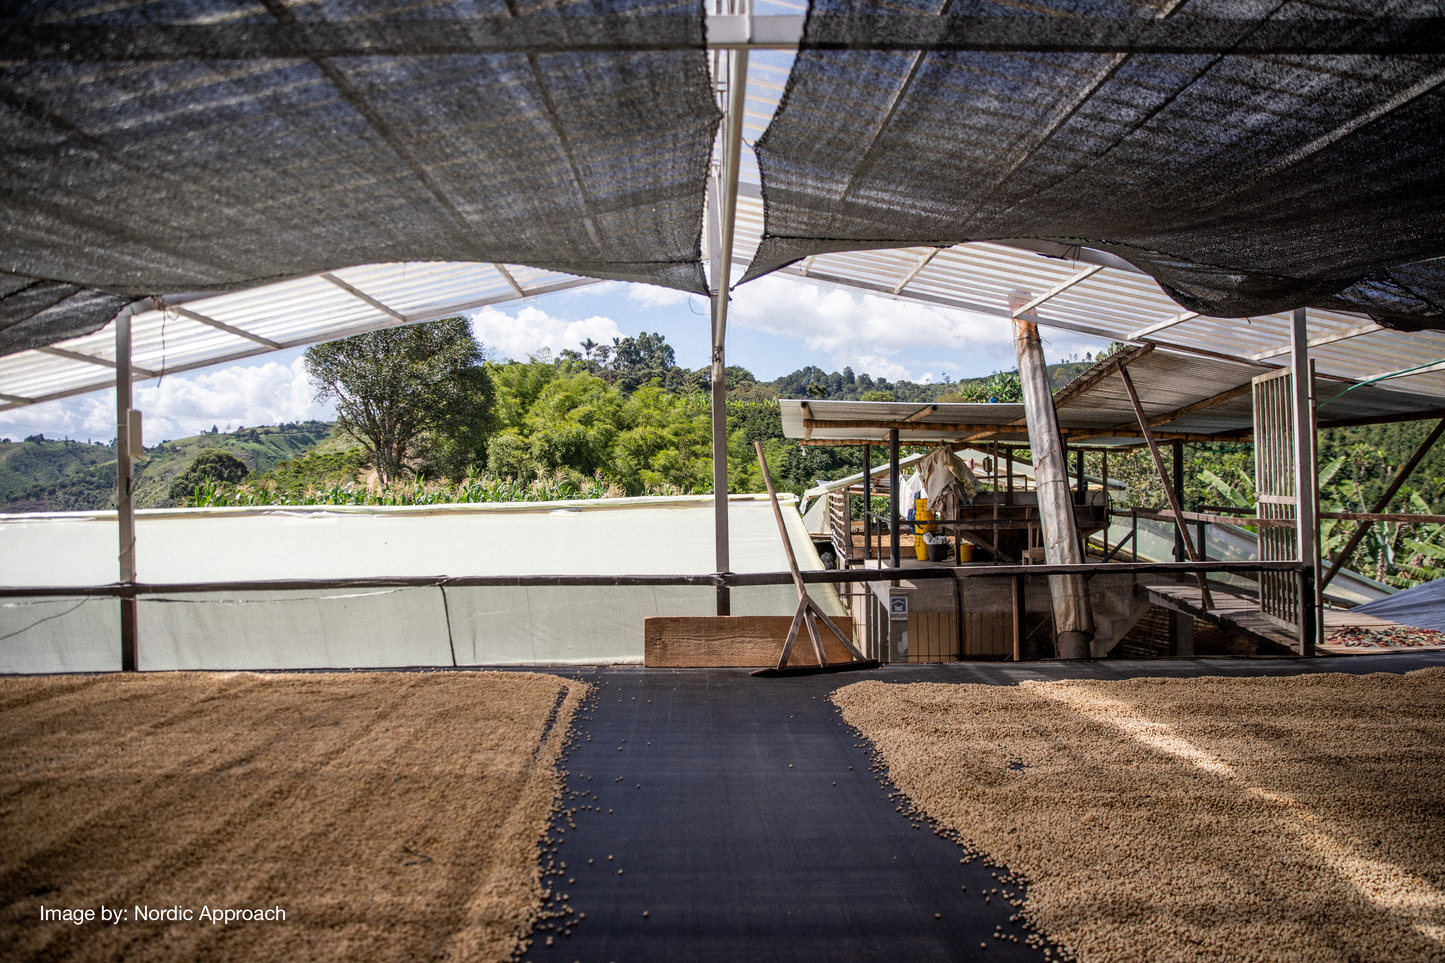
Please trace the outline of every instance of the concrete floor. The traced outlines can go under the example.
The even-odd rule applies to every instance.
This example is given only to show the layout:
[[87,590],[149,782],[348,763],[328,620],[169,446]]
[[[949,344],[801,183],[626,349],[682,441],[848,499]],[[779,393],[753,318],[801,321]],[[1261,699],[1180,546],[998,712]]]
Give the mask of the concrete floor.
[[[1010,685],[1026,680],[1201,676],[1274,676],[1318,672],[1401,672],[1445,664],[1445,653],[1409,653],[1339,659],[1106,661],[1074,663],[898,665],[868,672],[764,680],[750,677],[745,670],[667,670],[624,667],[557,671],[599,686],[577,726],[577,742],[568,755],[566,807],[597,806],[555,823],[556,859],[568,868],[551,880],[557,904],[572,907],[571,925],[539,929],[525,959],[537,961],[911,961],[1044,959],[1023,944],[1024,930],[1007,920],[1013,908],[998,898],[985,904],[982,894],[1006,871],[978,860],[962,865],[963,848],[900,811],[858,737],[841,723],[827,693],[861,679]],[[1019,944],[993,939],[996,926],[1019,937]]]

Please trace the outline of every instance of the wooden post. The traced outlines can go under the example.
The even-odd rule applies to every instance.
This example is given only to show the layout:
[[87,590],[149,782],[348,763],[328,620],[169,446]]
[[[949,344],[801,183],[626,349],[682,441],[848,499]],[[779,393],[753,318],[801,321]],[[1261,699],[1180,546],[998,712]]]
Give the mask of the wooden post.
[[1006,483],[1006,493],[1005,504],[1013,505],[1014,501],[1013,496],[1014,491],[1013,470],[1013,447],[1005,447]]
[[1023,622],[1025,610],[1024,590],[1025,592],[1024,576],[1016,575],[1011,578],[1013,624],[1012,622],[1013,661],[1018,662],[1022,661]]
[[1078,504],[1083,505],[1087,503],[1087,487],[1085,477],[1085,453],[1081,448],[1075,451],[1076,461],[1076,499]]
[[[1035,485],[1046,560],[1049,564],[1081,564],[1085,561],[1079,540],[1065,457],[1040,337],[1035,323],[1014,318],[1014,343],[1019,366],[1030,446],[1033,456]],[[1082,575],[1054,575],[1049,580],[1059,657],[1066,659],[1088,658],[1094,631],[1086,578]],[[1011,303],[1020,295],[1011,295]]]
[[[136,583],[135,528],[133,477],[132,423],[139,427],[137,414],[132,407],[132,367],[131,308],[126,307],[115,318],[116,354],[116,407],[117,501],[119,581],[124,587]],[[135,594],[120,594],[121,670],[128,672],[138,671],[138,604]]]
[[[1117,365],[1156,469],[1169,501],[1175,518],[1176,530],[1182,534],[1189,561],[1199,561],[1182,515],[1182,510],[1174,489],[1166,475],[1156,440],[1138,398],[1132,379],[1123,365]],[[1197,572],[1196,576],[1201,592],[1201,603],[1206,610],[1214,608],[1205,575]],[[1137,516],[1135,522],[1136,541],[1131,547],[1136,559],[1138,556],[1137,531]]]
[[[1445,430],[1445,419],[1442,419],[1435,427],[1410,458],[1399,470],[1370,513],[1375,514],[1384,512],[1389,503],[1423,458],[1428,453]],[[1361,521],[1343,548],[1339,553],[1320,583],[1321,594],[1335,576],[1348,558],[1353,553],[1373,522],[1369,521]]]
[[[871,445],[865,443],[863,460],[864,470],[864,550],[864,561],[872,557],[871,481]],[[851,519],[850,521],[850,539],[851,537]]]
[[900,568],[900,521],[899,436],[898,429],[892,429],[889,433],[889,454],[890,500],[890,568]]
[[[1307,309],[1299,308],[1292,313],[1291,339],[1294,454],[1297,547],[1299,560],[1317,571],[1320,561],[1317,537],[1318,477],[1315,461],[1315,442],[1313,372],[1308,360]],[[1321,619],[1316,618],[1320,603],[1317,577],[1309,580],[1310,594],[1300,596],[1300,655],[1313,656]],[[1309,619],[1305,618],[1305,609],[1309,609]]]
[[[1172,486],[1174,494],[1173,502],[1178,504],[1182,507],[1184,499],[1183,442],[1175,439],[1171,444],[1172,462]],[[1184,561],[1186,557],[1184,549],[1184,535],[1182,527],[1176,527],[1175,538],[1174,559],[1177,563]]]
[[1112,511],[1109,490],[1109,481],[1107,461],[1108,452],[1104,450],[1101,454],[1101,470],[1102,492],[1105,511],[1103,535],[1103,555],[1107,559],[1109,554],[1108,550],[1109,546],[1108,542]]

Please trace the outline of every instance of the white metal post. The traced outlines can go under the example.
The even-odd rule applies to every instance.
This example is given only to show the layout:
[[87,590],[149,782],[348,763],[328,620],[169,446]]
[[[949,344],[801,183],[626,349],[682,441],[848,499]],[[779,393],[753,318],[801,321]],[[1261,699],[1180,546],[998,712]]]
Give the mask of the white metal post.
[[[712,252],[712,359],[711,382],[715,519],[715,558],[718,573],[728,572],[730,564],[728,519],[728,495],[725,337],[730,284],[743,119],[745,112],[748,54],[745,49],[730,53],[728,75],[728,94],[724,111],[723,177],[720,189],[713,192],[720,202],[710,205],[709,213],[714,214],[716,227],[709,240],[716,240]],[[718,589],[717,615],[730,615],[729,591],[725,586]]]
[[[131,319],[132,308],[126,307],[115,318],[116,352],[116,393],[117,515],[119,539],[119,583],[131,586],[136,580],[135,538],[135,521],[133,495],[132,424],[136,419],[132,406]],[[121,671],[138,671],[137,604],[135,595],[122,595],[120,599]]]
[[1293,397],[1294,468],[1296,501],[1296,540],[1299,560],[1315,568],[1315,577],[1307,583],[1312,587],[1307,598],[1303,593],[1299,599],[1301,655],[1312,656],[1320,631],[1318,577],[1319,555],[1317,540],[1318,477],[1316,468],[1313,377],[1308,357],[1308,329],[1306,308],[1293,310],[1291,332],[1291,374]]

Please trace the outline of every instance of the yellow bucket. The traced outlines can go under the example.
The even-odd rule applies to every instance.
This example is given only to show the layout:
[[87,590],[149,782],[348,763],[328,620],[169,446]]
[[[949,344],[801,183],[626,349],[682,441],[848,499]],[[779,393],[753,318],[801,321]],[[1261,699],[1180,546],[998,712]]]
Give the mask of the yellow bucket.
[[917,560],[928,561],[929,557],[928,546],[923,534],[931,531],[932,526],[921,523],[931,520],[933,516],[932,512],[927,508],[927,499],[923,497],[915,498],[914,525],[915,552]]
[[963,563],[973,561],[974,551],[975,546],[971,543],[966,541],[960,540],[958,546],[958,562]]

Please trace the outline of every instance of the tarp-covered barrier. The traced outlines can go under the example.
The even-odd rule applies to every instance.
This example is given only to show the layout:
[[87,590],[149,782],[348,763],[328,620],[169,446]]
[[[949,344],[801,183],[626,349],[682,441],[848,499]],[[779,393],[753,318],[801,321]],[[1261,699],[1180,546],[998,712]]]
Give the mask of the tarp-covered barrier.
[[0,355],[93,331],[135,296],[231,289],[358,264],[426,260],[516,263],[596,277],[639,281],[706,293],[699,252],[706,174],[718,115],[705,56],[703,9],[699,0],[467,0],[302,3],[285,0],[158,0],[145,4],[23,3],[0,24]]
[[[1037,237],[1113,251],[1149,273],[1188,309],[1224,318],[1264,314],[1305,305],[1367,312],[1384,324],[1401,328],[1445,327],[1445,252],[1445,55],[1418,52],[1320,53],[1263,52],[1309,49],[1323,18],[1373,17],[1379,5],[1366,0],[1329,4],[1195,0],[1138,5],[1115,0],[1046,0],[1026,5],[934,0],[815,0],[781,107],[757,147],[766,204],[765,237],[745,278],[751,279],[815,253]],[[1207,52],[1013,52],[937,49],[950,31],[936,22],[917,39],[935,49],[906,49],[906,28],[894,49],[839,49],[850,42],[876,45],[879,25],[901,13],[938,14],[949,16],[1060,17],[1059,41],[1093,36],[1078,18],[1167,18],[1179,36],[1220,37],[1194,18],[1262,18],[1246,53]],[[1391,18],[1439,17],[1436,3],[1408,2],[1389,6]]]
[[[140,580],[160,586],[199,581],[217,591],[149,592],[138,599],[139,666],[142,670],[343,668],[462,665],[642,663],[646,617],[707,616],[716,612],[716,589],[709,585],[521,584],[423,585],[231,590],[225,584],[280,579],[462,576],[592,576],[700,574],[712,568],[714,515],[710,496],[673,497],[395,508],[312,508],[148,510],[137,515],[137,557]],[[39,596],[0,598],[0,673],[114,671],[120,668],[119,603],[112,597]],[[114,512],[0,516],[0,586],[103,586],[114,580],[116,532]],[[734,495],[730,505],[732,560],[736,572],[785,572],[788,563],[768,500]],[[792,585],[732,587],[732,614],[791,616],[798,602]],[[789,494],[783,502],[793,547],[804,570],[823,568]],[[846,614],[832,585],[812,585],[809,594],[831,615]]]
[[1445,632],[1445,578],[1434,580],[1359,607],[1355,611],[1408,626]]

